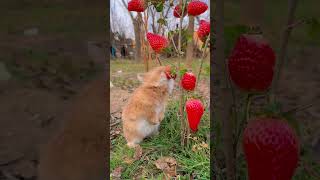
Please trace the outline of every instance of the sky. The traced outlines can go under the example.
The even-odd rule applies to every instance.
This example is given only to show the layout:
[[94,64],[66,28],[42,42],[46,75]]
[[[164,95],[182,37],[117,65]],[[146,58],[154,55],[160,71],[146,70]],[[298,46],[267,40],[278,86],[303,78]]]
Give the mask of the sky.
[[[134,39],[134,32],[132,22],[129,14],[127,9],[123,6],[122,1],[123,0],[110,0],[110,27],[112,31],[122,32],[126,34],[126,36],[131,38]],[[179,18],[175,18],[173,15],[173,11],[171,9],[170,11],[167,20],[170,29],[171,29],[175,28],[176,24],[180,23],[179,22]],[[207,11],[199,16],[201,21],[201,19],[204,19],[208,21],[209,21],[210,17],[210,10],[207,10]],[[183,22],[183,26],[187,25],[188,23],[188,16],[186,16]],[[210,8],[210,0],[202,0],[200,1],[205,2]],[[198,26],[197,21],[195,21],[195,29]],[[134,16],[138,13],[134,12],[133,12]],[[123,1],[127,2],[130,0],[125,0]],[[151,18],[149,18],[150,23],[151,22]],[[179,3],[173,3],[176,5]],[[151,28],[150,24],[149,27]]]

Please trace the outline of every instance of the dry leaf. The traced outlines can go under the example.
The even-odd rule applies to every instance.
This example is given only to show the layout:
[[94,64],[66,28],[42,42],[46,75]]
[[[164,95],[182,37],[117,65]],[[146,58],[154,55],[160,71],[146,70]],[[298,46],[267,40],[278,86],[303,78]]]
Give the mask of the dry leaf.
[[134,160],[139,160],[142,156],[142,152],[143,154],[141,146],[139,144],[135,149]]
[[134,159],[129,157],[125,157],[124,160],[125,163],[128,164],[132,164],[134,161]]
[[124,167],[118,166],[120,167],[115,168],[111,174],[111,177],[116,179],[120,179],[123,168]]
[[165,173],[165,175],[169,176],[169,178],[171,177],[175,177],[177,176],[176,169],[177,163],[175,159],[171,157],[162,157],[156,161],[155,162],[156,167],[161,170]]
[[196,144],[192,146],[192,151],[195,152],[197,151],[197,145]]
[[208,148],[209,146],[207,143],[203,142],[202,142],[201,146],[204,148]]

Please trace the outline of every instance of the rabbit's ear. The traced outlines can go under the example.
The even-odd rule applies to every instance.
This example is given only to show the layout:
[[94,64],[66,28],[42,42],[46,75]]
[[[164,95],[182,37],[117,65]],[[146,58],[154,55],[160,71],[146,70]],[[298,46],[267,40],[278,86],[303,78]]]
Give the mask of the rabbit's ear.
[[137,74],[137,78],[142,84],[144,81],[144,79],[145,73],[139,73]]

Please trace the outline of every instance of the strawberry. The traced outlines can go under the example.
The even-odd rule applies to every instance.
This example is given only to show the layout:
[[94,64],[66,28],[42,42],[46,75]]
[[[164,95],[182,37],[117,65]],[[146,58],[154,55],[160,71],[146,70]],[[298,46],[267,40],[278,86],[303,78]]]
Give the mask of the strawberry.
[[275,58],[275,54],[273,50],[267,42],[263,39],[262,35],[241,35],[237,41],[234,48],[231,53],[229,57],[228,63],[229,73],[232,80],[240,89],[247,91],[255,91],[262,92],[267,90],[271,84],[274,72]]
[[147,38],[149,43],[151,47],[156,53],[160,53],[163,49],[167,47],[168,43],[168,41],[165,37],[155,34],[148,32],[147,34]]
[[166,66],[165,72],[167,79],[176,79],[176,74],[173,70],[172,71],[170,66]]
[[208,8],[207,4],[198,0],[194,0],[192,1],[188,4],[187,9],[188,14],[193,16],[197,16],[205,12]]
[[204,20],[200,20],[199,28],[198,29],[197,33],[199,38],[203,41],[205,41],[207,37],[210,33],[210,22],[208,22]]
[[198,126],[200,122],[202,116],[204,112],[204,108],[202,102],[200,100],[196,99],[191,99],[186,102],[186,108],[187,116],[189,124],[190,129],[195,132],[198,130]]
[[128,2],[128,9],[129,11],[144,12],[144,11],[146,8],[147,7],[145,1],[143,0],[130,0],[132,1]]
[[[182,11],[181,5],[180,4],[176,6],[175,5],[174,12],[174,17],[179,18],[181,17]],[[185,9],[183,13],[183,17],[186,16],[187,12],[187,6],[185,6]]]
[[264,117],[262,118],[256,118],[250,121],[244,131],[243,138],[243,144],[244,152],[248,168],[249,180],[291,180],[291,179],[298,164],[299,156],[299,145],[298,138],[294,131],[288,124],[285,120],[280,119],[276,118],[270,118]]
[[181,85],[185,90],[189,90],[190,91],[194,90],[196,83],[196,76],[191,72],[187,72],[182,76],[181,81]]

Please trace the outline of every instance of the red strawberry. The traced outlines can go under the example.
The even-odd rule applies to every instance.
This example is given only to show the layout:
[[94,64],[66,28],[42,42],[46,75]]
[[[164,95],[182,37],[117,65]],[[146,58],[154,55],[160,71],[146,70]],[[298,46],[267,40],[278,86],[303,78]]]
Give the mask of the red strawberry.
[[229,58],[228,65],[231,78],[236,85],[240,88],[247,91],[263,91],[267,90],[270,85],[272,81],[274,71],[275,59],[275,54],[273,50],[267,42],[263,39],[262,35],[241,35],[236,43],[234,48]]
[[146,10],[146,5],[144,0],[130,0],[132,1],[128,2],[128,9],[129,11],[144,12],[145,8]]
[[247,163],[248,168],[249,180],[291,180],[291,179],[298,164],[299,156],[299,144],[298,139],[293,129],[288,125],[286,121],[278,119],[272,118],[256,118],[249,122],[244,132],[243,137],[243,144],[244,152]]
[[206,20],[201,20],[199,26],[197,33],[199,38],[203,41],[205,41],[207,37],[210,33],[210,22],[204,21]]
[[166,66],[165,72],[167,79],[172,79],[170,78],[175,79],[176,79],[176,73],[172,71],[170,66]]
[[195,132],[198,130],[198,126],[200,122],[202,116],[204,112],[204,108],[202,102],[200,100],[196,99],[191,99],[186,102],[186,108],[187,116],[189,124],[190,129]]
[[194,0],[190,2],[187,7],[188,14],[193,16],[197,16],[205,12],[208,8],[207,4],[198,0]]
[[186,72],[181,79],[181,85],[185,90],[189,90],[190,91],[194,90],[196,83],[196,76],[191,72]]
[[148,32],[147,34],[147,38],[149,42],[149,43],[152,48],[156,53],[160,53],[168,44],[168,40],[164,37],[159,35]]
[[[180,3],[179,5],[175,6],[174,11],[174,17],[179,18],[181,17],[182,11]],[[187,12],[187,6],[185,6],[185,9],[183,13],[183,17],[186,16]]]

